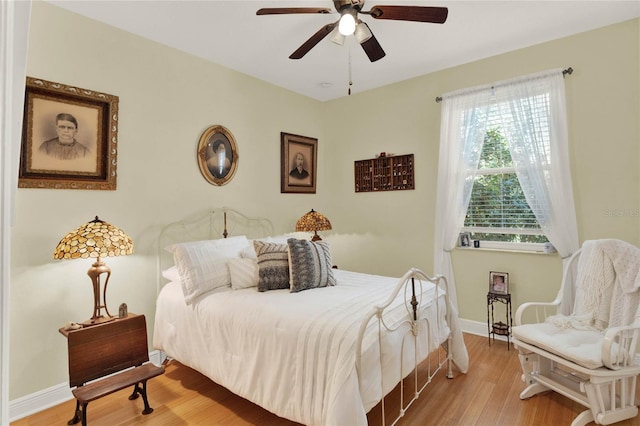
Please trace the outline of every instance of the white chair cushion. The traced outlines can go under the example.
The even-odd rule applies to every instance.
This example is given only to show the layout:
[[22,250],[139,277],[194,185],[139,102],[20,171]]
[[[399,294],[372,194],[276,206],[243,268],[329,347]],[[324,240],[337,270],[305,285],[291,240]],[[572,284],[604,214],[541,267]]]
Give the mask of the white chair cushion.
[[512,333],[515,338],[540,348],[589,369],[596,369],[603,366],[601,350],[604,339],[604,334],[596,331],[587,330],[565,329],[559,328],[552,324],[546,323],[540,323],[536,324],[527,324],[513,327]]

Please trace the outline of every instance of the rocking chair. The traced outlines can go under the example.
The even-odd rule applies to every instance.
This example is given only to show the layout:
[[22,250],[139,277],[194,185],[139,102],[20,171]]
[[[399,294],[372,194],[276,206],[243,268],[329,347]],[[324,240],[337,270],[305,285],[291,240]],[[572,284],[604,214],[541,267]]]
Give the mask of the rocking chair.
[[520,395],[520,399],[527,399],[539,393],[552,390],[588,407],[572,421],[572,426],[582,426],[592,421],[598,424],[609,424],[638,416],[638,405],[635,399],[637,378],[640,373],[640,361],[635,358],[640,330],[640,249],[623,241],[608,239],[588,241],[567,261],[560,290],[555,300],[549,303],[525,303],[518,308],[513,329],[513,343],[518,351],[526,387]]

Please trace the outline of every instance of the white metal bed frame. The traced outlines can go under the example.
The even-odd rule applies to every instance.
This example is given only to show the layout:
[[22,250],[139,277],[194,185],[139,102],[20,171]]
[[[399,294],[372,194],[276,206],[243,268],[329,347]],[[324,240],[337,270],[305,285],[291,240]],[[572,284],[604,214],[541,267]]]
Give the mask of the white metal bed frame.
[[[404,334],[400,351],[401,372],[407,371],[403,364],[406,339],[412,339],[414,350],[412,372],[408,375],[400,378],[400,396],[398,414],[390,424],[395,425],[405,414],[408,408],[417,400],[421,393],[431,382],[433,377],[446,365],[446,375],[449,379],[453,378],[452,365],[452,335],[451,330],[443,345],[446,355],[437,349],[429,353],[424,360],[417,360],[417,341],[421,327],[426,327],[428,341],[429,319],[420,317],[422,302],[422,288],[424,283],[429,282],[436,286],[432,302],[437,308],[437,319],[441,322],[440,306],[437,299],[444,291],[447,324],[451,325],[451,317],[447,279],[440,275],[430,277],[420,270],[413,267],[401,278],[385,303],[374,307],[361,324],[356,345],[356,367],[361,386],[362,354],[362,346],[366,328],[372,320],[378,322],[378,341],[381,381],[383,377],[383,355],[380,340],[384,332],[396,332],[408,323],[408,331]],[[173,265],[172,255],[165,248],[171,244],[239,235],[244,235],[248,238],[259,238],[273,235],[273,227],[271,222],[264,218],[247,216],[232,208],[222,207],[192,216],[184,220],[172,223],[164,227],[159,235],[158,272],[158,293],[166,280],[162,276],[162,271]],[[404,291],[404,301],[408,319],[392,328],[385,323],[383,315],[385,310],[394,300],[401,291]],[[413,395],[408,402],[404,402],[404,382],[413,374]],[[385,399],[387,395],[383,395],[380,402],[382,411],[381,416],[382,426],[386,425],[386,414]],[[428,363],[426,377],[419,378],[418,366],[424,362]],[[385,389],[385,384],[381,383],[381,389]],[[416,286],[420,289],[417,293]]]
[[[399,389],[400,393],[398,414],[391,424],[393,426],[403,417],[407,410],[419,397],[422,391],[431,383],[432,379],[442,368],[446,363],[447,369],[447,378],[453,379],[452,364],[452,336],[450,332],[445,343],[446,356],[442,357],[441,351],[436,350],[429,353],[425,361],[418,362],[417,341],[421,327],[429,327],[429,318],[420,318],[418,314],[421,303],[422,287],[425,281],[432,283],[436,286],[433,301],[436,307],[436,320],[441,322],[440,306],[437,302],[439,291],[443,289],[445,297],[445,306],[449,307],[449,296],[446,277],[439,275],[431,278],[419,269],[412,268],[402,277],[389,297],[382,305],[375,306],[372,311],[361,323],[356,346],[356,367],[359,373],[361,369],[362,345],[367,326],[374,317],[378,324],[378,346],[381,371],[384,365],[381,341],[383,332],[395,332],[401,329],[404,324],[408,324],[409,328],[403,337],[403,342],[400,349],[401,353],[400,358],[401,363],[400,372],[405,371],[403,363],[404,359],[405,339],[413,339],[414,357],[414,363],[412,367],[413,381],[413,395],[408,402],[404,403],[404,382],[407,377],[401,377]],[[390,306],[400,292],[404,290],[404,300],[408,318],[404,322],[391,327],[385,323],[383,315],[386,308]],[[421,385],[418,371],[418,367],[422,362],[426,362],[428,366],[426,378]],[[381,410],[382,426],[386,424],[386,412],[385,395],[381,400]],[[446,309],[446,324],[451,324],[450,309]],[[435,352],[436,364],[432,371],[431,367],[431,357]],[[419,298],[417,298],[415,289],[416,285],[420,285]],[[381,382],[381,389],[385,388]],[[381,373],[381,379],[385,376]]]

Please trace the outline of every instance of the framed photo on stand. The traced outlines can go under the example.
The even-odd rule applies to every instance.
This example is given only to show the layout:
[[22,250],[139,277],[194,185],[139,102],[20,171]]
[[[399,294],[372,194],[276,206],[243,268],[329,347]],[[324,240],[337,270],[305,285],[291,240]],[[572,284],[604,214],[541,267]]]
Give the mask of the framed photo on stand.
[[489,277],[489,293],[498,294],[504,295],[509,294],[509,274],[504,272],[495,272],[491,271]]
[[459,246],[462,247],[470,247],[471,245],[471,234],[468,232],[463,232],[459,234]]

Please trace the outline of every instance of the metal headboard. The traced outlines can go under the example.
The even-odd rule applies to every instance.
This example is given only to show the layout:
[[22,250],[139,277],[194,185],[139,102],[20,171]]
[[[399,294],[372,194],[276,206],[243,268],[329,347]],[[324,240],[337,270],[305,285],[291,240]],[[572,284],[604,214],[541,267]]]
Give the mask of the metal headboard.
[[165,248],[173,244],[184,242],[224,238],[243,235],[250,239],[261,238],[273,235],[273,225],[268,219],[259,217],[252,217],[245,215],[234,209],[226,207],[222,207],[193,215],[180,221],[168,224],[161,231],[159,236],[157,282],[159,291],[166,281],[162,276],[161,272],[173,265],[173,256]]

